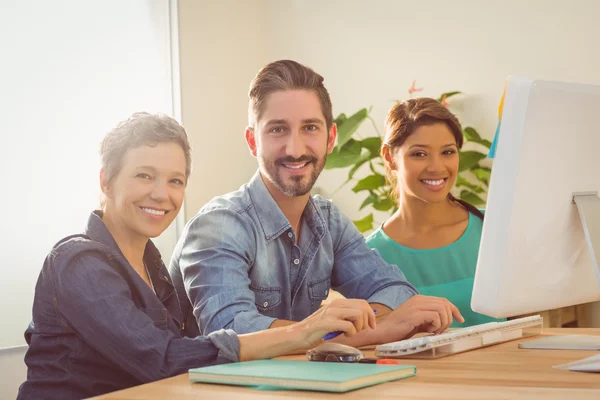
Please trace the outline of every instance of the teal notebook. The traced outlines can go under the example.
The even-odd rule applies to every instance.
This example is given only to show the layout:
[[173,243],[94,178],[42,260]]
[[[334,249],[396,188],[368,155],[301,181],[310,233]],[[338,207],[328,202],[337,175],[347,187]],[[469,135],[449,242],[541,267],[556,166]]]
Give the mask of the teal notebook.
[[318,362],[282,360],[259,360],[253,361],[227,364],[193,369],[189,369],[189,379],[193,382],[212,383],[245,386],[265,386],[271,388],[339,392],[344,392],[381,383],[413,376],[416,374],[416,367],[412,365],[390,365]]

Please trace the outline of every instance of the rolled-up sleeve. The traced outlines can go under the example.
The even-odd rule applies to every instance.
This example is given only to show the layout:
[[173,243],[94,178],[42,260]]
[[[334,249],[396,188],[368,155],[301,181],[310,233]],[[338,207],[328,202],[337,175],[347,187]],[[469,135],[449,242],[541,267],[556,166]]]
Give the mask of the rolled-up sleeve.
[[183,234],[183,242],[179,262],[186,292],[192,305],[194,314],[201,333],[205,335],[220,329],[231,329],[240,334],[268,329],[276,318],[261,315],[256,307],[254,294],[250,288],[249,270],[253,264],[256,256],[256,234],[252,229],[253,225],[244,220],[245,216],[234,210],[225,208],[214,208],[202,211],[189,222]]
[[55,305],[60,314],[62,323],[69,327],[99,353],[142,382],[149,382],[186,372],[191,368],[230,362],[239,361],[239,341],[233,331],[219,331],[209,337],[182,338],[170,331],[161,329],[156,326],[152,314],[160,315],[164,322],[165,309],[142,310],[133,302],[130,288],[124,278],[112,268],[102,253],[92,251],[70,257],[59,254],[54,258],[52,265]]
[[349,219],[342,214],[332,203],[330,213],[330,229],[335,240],[334,245],[334,261],[332,281],[332,287],[348,298],[360,298],[365,299],[371,303],[380,303],[393,310],[410,298],[418,293],[415,287],[407,281],[404,275],[399,268],[384,261],[376,251],[369,248],[364,238]]
[[240,361],[240,343],[237,334],[232,330],[227,330],[223,329],[218,331],[213,332],[207,336],[215,347],[218,349],[217,364],[236,362]]

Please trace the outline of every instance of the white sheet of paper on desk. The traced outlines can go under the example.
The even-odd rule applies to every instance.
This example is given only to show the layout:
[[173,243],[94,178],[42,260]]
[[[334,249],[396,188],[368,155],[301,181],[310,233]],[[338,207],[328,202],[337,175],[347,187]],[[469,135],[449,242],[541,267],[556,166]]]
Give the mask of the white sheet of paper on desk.
[[577,350],[600,350],[600,336],[594,335],[572,335],[557,335],[543,336],[539,338],[518,343],[520,348],[529,349],[554,349]]
[[596,355],[572,362],[555,366],[554,368],[566,370],[585,372],[600,372],[600,354],[596,354]]

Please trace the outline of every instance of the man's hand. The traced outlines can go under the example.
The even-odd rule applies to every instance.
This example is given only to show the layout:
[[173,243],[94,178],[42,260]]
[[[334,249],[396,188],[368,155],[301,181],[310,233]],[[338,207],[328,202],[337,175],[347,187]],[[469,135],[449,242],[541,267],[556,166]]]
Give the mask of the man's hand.
[[447,299],[430,296],[415,295],[383,318],[378,318],[377,329],[374,331],[376,343],[387,343],[402,340],[410,337],[419,332],[428,332],[436,334],[443,332],[452,324],[453,318],[462,323],[464,319],[457,308]]

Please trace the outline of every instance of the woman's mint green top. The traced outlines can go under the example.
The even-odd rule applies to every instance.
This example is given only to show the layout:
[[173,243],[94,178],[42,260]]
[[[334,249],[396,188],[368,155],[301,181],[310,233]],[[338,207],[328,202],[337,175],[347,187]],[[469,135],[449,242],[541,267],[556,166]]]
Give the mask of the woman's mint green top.
[[476,267],[483,222],[470,212],[467,228],[461,237],[451,244],[440,248],[422,250],[409,248],[401,245],[393,240],[380,228],[374,232],[366,239],[369,246],[378,250],[381,256],[389,263],[397,265],[405,275],[408,281],[414,285],[422,295],[426,295],[446,298],[458,307],[465,320],[465,324],[453,323],[451,327],[462,327],[495,321],[503,321],[474,312],[470,307],[474,277]]

